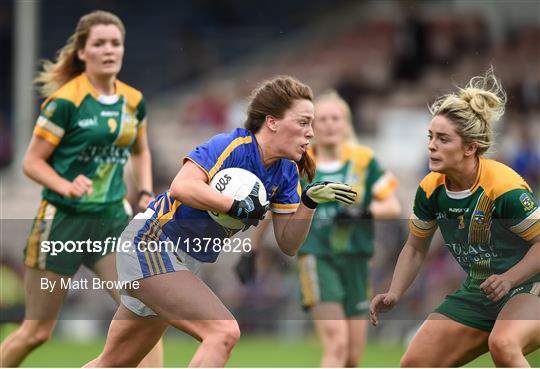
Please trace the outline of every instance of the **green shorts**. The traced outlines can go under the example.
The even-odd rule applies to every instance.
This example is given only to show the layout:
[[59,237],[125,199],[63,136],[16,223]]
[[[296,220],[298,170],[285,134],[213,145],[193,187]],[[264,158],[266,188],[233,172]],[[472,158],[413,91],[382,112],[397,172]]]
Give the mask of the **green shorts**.
[[540,296],[540,282],[536,282],[526,283],[514,288],[503,298],[496,302],[490,301],[487,297],[479,288],[480,281],[476,280],[467,279],[460,289],[451,295],[447,295],[443,302],[433,311],[439,313],[455,321],[470,327],[489,332],[492,330],[498,316],[503,307],[513,296],[523,293],[527,293]]
[[335,302],[342,305],[347,317],[362,315],[368,311],[369,304],[368,297],[369,282],[368,259],[362,256],[347,254],[335,256],[317,256],[313,254],[305,254],[299,256],[298,264],[303,308],[307,310],[317,304],[323,302]]
[[[127,225],[129,220],[123,200],[113,203],[102,211],[94,213],[78,213],[61,210],[43,199],[33,223],[31,233],[24,251],[24,258],[26,266],[70,276],[75,274],[82,264],[92,269],[96,262],[112,251],[113,245],[116,246],[116,240]],[[59,241],[53,245],[52,241]]]

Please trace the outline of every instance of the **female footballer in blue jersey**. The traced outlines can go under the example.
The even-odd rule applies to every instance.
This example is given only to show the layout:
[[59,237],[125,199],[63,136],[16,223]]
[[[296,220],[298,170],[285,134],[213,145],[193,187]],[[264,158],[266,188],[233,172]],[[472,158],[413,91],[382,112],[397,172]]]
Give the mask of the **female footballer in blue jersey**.
[[[248,228],[262,220],[268,208],[274,213],[273,219],[275,235],[280,248],[286,255],[295,255],[307,235],[317,204],[330,201],[352,204],[357,194],[348,185],[328,182],[311,184],[300,194],[299,179],[302,175],[313,179],[314,164],[306,153],[313,131],[311,126],[314,116],[313,96],[310,88],[292,77],[281,76],[265,82],[253,92],[244,128],[216,136],[187,155],[183,166],[173,181],[169,191],[160,195],[149,206],[144,214],[139,214],[123,233],[122,240],[131,240],[131,251],[118,254],[117,265],[120,281],[139,281],[139,288],[130,288],[122,297],[122,302],[110,327],[104,350],[100,356],[87,365],[104,367],[121,366],[136,366],[162,335],[166,328],[171,325],[189,334],[201,342],[189,365],[200,367],[224,366],[240,335],[238,324],[230,312],[214,294],[196,275],[201,263],[215,261],[219,254],[213,250],[196,250],[187,247],[185,241],[204,237],[221,240],[233,235],[210,219],[207,210],[228,214],[243,221]],[[268,194],[269,205],[260,203],[256,186],[250,195],[240,201],[222,195],[207,184],[218,171],[231,167],[240,167],[257,175],[263,183]],[[150,240],[170,241],[181,246],[177,251],[141,249],[138,245]]]

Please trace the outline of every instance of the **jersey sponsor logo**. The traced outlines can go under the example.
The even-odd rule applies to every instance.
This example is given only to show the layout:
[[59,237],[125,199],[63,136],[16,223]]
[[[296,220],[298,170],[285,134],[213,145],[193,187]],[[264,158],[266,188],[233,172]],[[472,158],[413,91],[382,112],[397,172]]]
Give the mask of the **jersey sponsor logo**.
[[110,133],[114,133],[116,130],[118,125],[117,121],[113,118],[110,118],[107,123],[110,130]]
[[520,197],[519,199],[523,207],[525,212],[527,212],[533,209],[534,207],[534,203],[530,197],[527,193],[523,193]]
[[122,148],[114,146],[100,146],[90,145],[82,151],[79,155],[77,159],[82,162],[107,163],[117,163],[124,164],[128,161],[129,157],[129,150],[126,148]]
[[50,118],[54,113],[57,107],[57,103],[54,101],[53,101],[45,108],[44,115],[48,118]]
[[101,111],[100,116],[105,117],[115,117],[119,116],[119,112],[117,111]]
[[464,213],[469,211],[469,209],[467,208],[450,208],[448,209],[450,212],[457,213]]
[[89,118],[80,120],[77,122],[77,125],[81,128],[87,128],[98,125],[97,118],[95,115],[93,118]]
[[471,244],[447,243],[446,246],[451,252],[457,261],[463,266],[470,268],[470,263],[477,262],[483,260],[496,258],[501,256],[499,252],[495,250],[493,245],[485,245],[479,244],[475,245]]

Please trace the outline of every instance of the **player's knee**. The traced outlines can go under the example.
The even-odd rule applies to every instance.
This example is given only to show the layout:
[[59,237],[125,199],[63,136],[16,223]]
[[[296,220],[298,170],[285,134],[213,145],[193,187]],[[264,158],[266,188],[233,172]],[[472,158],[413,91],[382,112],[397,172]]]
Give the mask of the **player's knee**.
[[520,353],[520,347],[511,337],[507,335],[495,334],[491,334],[488,340],[488,344],[490,352],[494,360],[498,364],[504,363],[505,361],[510,360],[516,355]]
[[20,329],[20,333],[27,345],[33,348],[37,347],[41,345],[50,339],[52,332],[52,327],[48,325],[31,325],[23,323]]
[[348,356],[348,339],[346,331],[342,331],[341,329],[330,328],[325,331],[325,341],[326,349],[327,353],[342,362],[344,366]]
[[347,348],[347,342],[343,340],[337,340],[331,343],[329,350],[333,356],[339,359],[345,363],[346,360],[348,355]]
[[215,329],[214,334],[212,335],[214,339],[219,341],[223,345],[227,351],[230,351],[236,344],[240,338],[241,334],[239,326],[236,320],[227,320],[223,321],[220,321],[218,325]]

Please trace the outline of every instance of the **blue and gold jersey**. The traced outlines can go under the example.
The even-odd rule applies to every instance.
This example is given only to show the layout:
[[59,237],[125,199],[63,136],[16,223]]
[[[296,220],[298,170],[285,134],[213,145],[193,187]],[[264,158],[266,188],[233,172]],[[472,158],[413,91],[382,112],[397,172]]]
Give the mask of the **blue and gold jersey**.
[[[255,136],[249,130],[238,128],[233,131],[215,136],[206,143],[197,147],[187,155],[184,161],[191,161],[207,174],[209,183],[218,171],[228,168],[241,168],[249,171],[256,175],[264,184],[270,204],[271,211],[275,213],[288,213],[295,212],[300,202],[300,189],[298,169],[294,161],[283,159],[278,160],[270,168],[265,168],[262,162]],[[236,231],[225,228],[213,221],[206,211],[197,209],[186,205],[171,197],[169,191],[158,196],[149,206],[155,213],[149,222],[149,226],[143,229],[136,240],[147,237],[157,240],[170,240],[196,259],[205,262],[213,262],[217,259],[219,252],[215,252],[211,247],[195,253],[187,247],[189,240],[206,238],[223,239],[232,236]]]
[[[521,260],[529,250],[532,240],[540,234],[540,208],[527,183],[512,169],[496,161],[481,158],[477,178],[471,189],[458,192],[449,191],[445,185],[445,175],[433,172],[427,175],[421,182],[416,194],[412,217],[409,223],[410,231],[418,237],[430,237],[439,226],[447,247],[458,262],[471,278],[482,280],[493,274],[499,274],[505,272]],[[531,281],[540,281],[540,274],[531,277]]]

